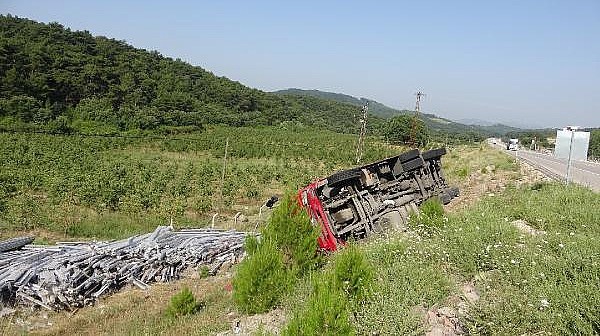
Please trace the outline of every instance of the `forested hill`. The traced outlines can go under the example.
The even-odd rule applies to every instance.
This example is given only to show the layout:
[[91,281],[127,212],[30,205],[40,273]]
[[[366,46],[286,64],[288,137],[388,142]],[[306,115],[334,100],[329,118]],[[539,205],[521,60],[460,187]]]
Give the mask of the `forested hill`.
[[288,89],[274,91],[274,93],[281,95],[304,96],[308,96],[352,104],[358,106],[363,106],[368,99],[369,103],[369,111],[373,114],[385,118],[390,118],[408,111],[400,111],[373,100],[365,98],[357,98],[346,94],[329,92],[317,90],[306,90],[294,88],[290,88]]
[[[413,114],[415,111],[403,110],[398,110],[367,98],[358,98],[344,94],[315,90],[306,90],[294,88],[281,90],[273,92],[287,97],[316,97],[333,101],[352,104],[358,107],[363,105],[368,99],[369,103],[369,112],[377,116],[384,118],[389,118],[400,115],[407,114]],[[488,126],[470,125],[460,123],[432,114],[420,114],[421,118],[428,128],[438,133],[451,134],[478,134],[481,136],[502,136],[509,132],[514,132],[521,131],[520,129],[500,124],[496,124]]]
[[29,127],[50,128],[56,131],[71,131],[75,129],[107,129],[118,131],[135,129],[150,130],[185,126],[188,130],[201,129],[203,125],[220,123],[237,126],[256,125],[276,125],[287,121],[338,131],[354,131],[355,125],[353,118],[357,111],[355,106],[314,97],[282,96],[250,88],[224,77],[219,77],[199,67],[163,56],[157,52],[135,48],[121,41],[104,37],[95,37],[86,31],[72,31],[57,23],[45,24],[8,15],[0,17],[0,128]]

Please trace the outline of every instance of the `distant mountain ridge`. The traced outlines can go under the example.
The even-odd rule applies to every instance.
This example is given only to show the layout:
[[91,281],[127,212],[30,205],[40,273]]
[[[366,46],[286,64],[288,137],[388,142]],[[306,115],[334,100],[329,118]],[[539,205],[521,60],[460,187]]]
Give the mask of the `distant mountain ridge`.
[[[287,96],[296,96],[313,97],[350,104],[357,106],[363,106],[366,101],[369,100],[369,112],[377,117],[388,118],[403,114],[414,114],[414,111],[406,110],[398,110],[387,106],[374,100],[363,97],[359,98],[344,94],[317,90],[307,90],[295,88],[290,88],[282,90],[274,91],[275,94]],[[422,113],[421,117],[430,129],[438,132],[451,133],[480,133],[484,135],[505,135],[506,133],[520,131],[522,129],[501,124],[491,123],[487,123],[483,125],[475,123],[469,124],[454,121],[432,114]]]
[[390,118],[403,112],[385,105],[376,101],[362,97],[359,98],[345,94],[316,90],[308,90],[293,88],[275,91],[273,93],[281,95],[309,96],[338,102],[351,104],[359,106],[363,106],[367,100],[369,103],[369,112],[375,115],[385,118]]
[[456,122],[468,125],[483,126],[507,126],[518,129],[526,130],[541,129],[546,128],[539,125],[527,124],[518,122],[510,121],[490,121],[473,118],[467,118],[463,119],[453,120]]

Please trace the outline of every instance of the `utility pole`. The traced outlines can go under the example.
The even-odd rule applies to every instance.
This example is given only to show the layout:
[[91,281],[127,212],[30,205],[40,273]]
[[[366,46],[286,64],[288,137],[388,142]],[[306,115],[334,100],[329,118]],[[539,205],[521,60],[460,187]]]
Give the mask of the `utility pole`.
[[359,164],[362,158],[364,142],[366,134],[367,116],[369,100],[368,102],[367,100],[362,108],[362,117],[359,121],[360,125],[360,130],[359,137],[356,150],[356,164]]
[[417,138],[416,140],[417,134],[417,128],[420,112],[420,104],[423,97],[427,95],[420,91],[419,90],[416,94],[415,92],[416,98],[415,112],[414,117],[412,122],[411,141],[412,145],[416,147],[418,147]]

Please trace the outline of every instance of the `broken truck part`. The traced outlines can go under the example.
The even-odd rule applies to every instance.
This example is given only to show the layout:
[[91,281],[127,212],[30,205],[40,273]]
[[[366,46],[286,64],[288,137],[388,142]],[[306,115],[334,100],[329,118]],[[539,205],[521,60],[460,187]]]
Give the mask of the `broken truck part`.
[[359,167],[338,172],[324,179],[317,180],[298,192],[299,203],[305,208],[313,221],[321,226],[321,234],[318,240],[319,246],[325,250],[333,251],[350,239],[361,239],[390,228],[403,229],[408,222],[410,213],[417,213],[419,204],[432,197],[438,197],[443,204],[447,204],[460,193],[458,188],[449,187],[442,172],[441,158],[446,152],[445,147],[422,152],[415,149],[393,157]]

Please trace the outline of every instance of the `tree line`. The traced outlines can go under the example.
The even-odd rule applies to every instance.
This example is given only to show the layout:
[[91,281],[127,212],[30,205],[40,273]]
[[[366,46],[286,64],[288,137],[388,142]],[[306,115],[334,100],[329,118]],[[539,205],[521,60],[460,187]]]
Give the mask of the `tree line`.
[[[273,94],[250,88],[224,77],[219,77],[200,67],[164,56],[158,52],[135,48],[122,41],[100,36],[93,36],[87,31],[72,31],[58,23],[45,24],[9,15],[0,15],[0,130],[30,130],[58,133],[97,133],[112,134],[131,131],[147,131],[168,133],[202,131],[206,125],[222,124],[230,126],[286,125],[293,124],[346,133],[354,133],[358,130],[360,111],[355,105],[308,96]],[[411,135],[412,118],[400,117],[388,120],[371,114],[368,121],[371,134],[382,135],[392,142],[406,142]],[[431,137],[476,140],[483,138],[480,134],[440,133],[432,134],[422,122],[417,121],[418,143],[424,144]]]

